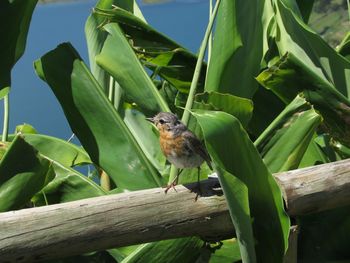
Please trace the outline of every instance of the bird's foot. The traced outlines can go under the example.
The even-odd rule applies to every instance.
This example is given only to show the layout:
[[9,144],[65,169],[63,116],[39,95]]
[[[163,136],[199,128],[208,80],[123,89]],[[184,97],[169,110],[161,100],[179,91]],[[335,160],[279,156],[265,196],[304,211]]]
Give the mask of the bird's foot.
[[197,201],[200,196],[202,196],[202,192],[200,184],[200,182],[198,182],[196,186],[193,188],[191,190],[192,193],[196,193],[195,201]]
[[175,187],[176,186],[176,182],[174,182],[168,185],[167,186],[165,190],[165,194],[168,194],[166,193],[170,190],[169,189],[173,188],[176,193],[177,191]]

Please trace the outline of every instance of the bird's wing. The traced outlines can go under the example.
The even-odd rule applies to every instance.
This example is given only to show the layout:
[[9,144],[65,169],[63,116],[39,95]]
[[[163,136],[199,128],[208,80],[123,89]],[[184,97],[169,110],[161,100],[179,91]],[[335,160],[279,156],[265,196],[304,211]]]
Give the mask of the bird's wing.
[[212,160],[211,159],[204,144],[190,131],[188,130],[184,132],[183,135],[185,138],[186,147],[187,147],[194,152],[201,156],[206,162],[211,170],[213,170],[211,163]]

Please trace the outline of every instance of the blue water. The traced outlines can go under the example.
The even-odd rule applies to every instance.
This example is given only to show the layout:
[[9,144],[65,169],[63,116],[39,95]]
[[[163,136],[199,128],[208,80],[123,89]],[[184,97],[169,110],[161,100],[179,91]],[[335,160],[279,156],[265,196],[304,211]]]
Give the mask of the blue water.
[[[38,5],[34,12],[28,37],[26,50],[24,55],[15,66],[12,72],[12,89],[10,95],[10,132],[14,131],[17,124],[28,123],[32,125],[41,133],[50,135],[65,139],[69,138],[72,133],[59,104],[48,86],[36,76],[33,67],[33,62],[62,42],[71,42],[78,51],[84,60],[88,63],[84,31],[84,24],[96,1],[87,1],[89,2],[66,3]],[[141,9],[148,23],[161,32],[166,34],[193,52],[197,52],[207,24],[208,16],[208,1],[197,0],[189,1],[178,0],[174,2],[154,5],[141,5]],[[2,129],[3,106],[0,102],[0,129]]]

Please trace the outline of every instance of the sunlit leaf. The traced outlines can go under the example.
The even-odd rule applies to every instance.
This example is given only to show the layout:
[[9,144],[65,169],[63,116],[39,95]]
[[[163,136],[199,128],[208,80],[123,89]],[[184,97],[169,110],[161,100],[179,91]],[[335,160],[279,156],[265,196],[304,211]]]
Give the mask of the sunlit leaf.
[[[103,17],[109,22],[118,23],[125,35],[129,39],[129,43],[138,57],[147,67],[166,80],[179,90],[187,94],[190,87],[197,59],[196,56],[174,41],[156,30],[141,19],[128,12],[120,8],[112,9],[106,9],[96,8],[95,12],[98,16]],[[198,90],[203,90],[205,78],[205,74],[201,74],[198,85]],[[203,62],[203,72],[206,72],[206,64]]]
[[198,258],[200,254],[200,250],[203,245],[203,241],[196,237],[191,237],[187,238],[182,238],[171,240],[167,240],[156,242],[144,244],[140,246],[136,249],[123,260],[122,263],[149,262],[186,262],[190,263],[194,262]]
[[53,161],[53,167],[56,175],[54,179],[45,187],[32,199],[33,203],[37,206],[53,204],[66,202],[105,195],[108,193],[103,189],[89,178],[70,168],[65,167],[59,163]]
[[23,54],[25,49],[26,41],[32,14],[38,0],[25,0],[27,1],[19,0],[4,0],[0,2],[0,33],[1,37],[0,46],[0,56],[1,60],[0,67],[0,99],[7,94],[11,85],[11,69]]
[[213,92],[207,93],[196,95],[195,100],[195,108],[199,104],[206,104],[209,106],[206,109],[223,111],[230,114],[234,116],[241,122],[243,126],[247,126],[252,116],[253,108],[253,104],[251,100],[239,97],[229,94],[222,94],[217,92]]
[[318,110],[324,119],[324,124],[323,129],[331,134],[335,138],[346,145],[350,145],[350,102],[346,97],[336,90],[332,84],[317,74],[310,68],[292,54],[288,53],[283,57],[277,63],[261,73],[257,79],[262,85],[276,93],[281,99],[287,103],[293,100],[296,95],[301,92],[303,97]]
[[[287,248],[289,228],[289,219],[283,208],[282,194],[276,182],[264,164],[258,152],[242,127],[238,120],[231,115],[221,112],[197,111],[193,113],[202,129],[206,145],[215,165],[219,178],[222,187],[228,203],[230,212],[240,245],[242,260],[248,262],[254,262],[254,244],[258,262],[281,262],[284,254]],[[250,224],[253,225],[254,239],[251,233]],[[250,223],[250,218],[254,219]]]
[[350,94],[350,62],[340,55],[323,40],[321,36],[316,33],[299,18],[289,7],[289,2],[292,0],[278,0],[275,5],[276,11],[276,19],[278,36],[276,41],[280,54],[290,53],[299,60],[302,65],[324,82],[329,82],[340,92],[345,96],[349,98]]
[[43,158],[38,154],[37,150],[25,141],[22,136],[17,135],[6,151],[0,163],[0,212],[16,209],[23,207],[31,198],[33,196],[52,180],[54,175],[51,162]]
[[258,86],[254,78],[259,73],[260,65],[263,55],[263,26],[261,18],[264,5],[264,1],[253,0],[249,1],[241,1],[223,0],[220,5],[217,18],[212,51],[210,61],[205,87],[205,91],[217,91],[221,93],[229,93],[238,96],[248,98],[252,98]]
[[310,142],[313,138],[314,133],[320,124],[322,119],[304,98],[297,96],[281,113],[260,136],[256,141],[255,145],[258,149],[266,165],[269,169],[273,173],[295,169],[298,167]]
[[50,85],[52,90],[61,104],[70,125],[73,131],[77,136],[94,163],[103,169],[113,180],[120,190],[126,189],[131,190],[141,189],[154,187],[162,185],[161,178],[148,160],[135,139],[130,132],[121,118],[106,97],[98,83],[93,77],[79,56],[70,44],[62,44],[55,49],[51,51],[35,62],[35,66],[37,74]]
[[150,78],[142,66],[117,24],[113,23],[104,26],[104,29],[108,31],[109,34],[105,42],[101,52],[96,58],[97,64],[107,71],[110,75],[114,77],[124,91],[126,97],[130,102],[134,102],[144,110],[153,113],[164,111],[169,111],[168,105],[158,91]]

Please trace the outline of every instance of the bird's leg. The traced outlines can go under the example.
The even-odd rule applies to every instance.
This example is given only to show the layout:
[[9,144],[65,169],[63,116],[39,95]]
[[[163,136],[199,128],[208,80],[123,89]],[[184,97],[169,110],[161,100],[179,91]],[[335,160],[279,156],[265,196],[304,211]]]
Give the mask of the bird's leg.
[[165,193],[167,193],[170,188],[173,188],[177,193],[175,186],[177,185],[179,176],[183,170],[184,169],[178,169],[176,177],[174,179],[171,183],[171,184],[168,185],[165,190]]
[[200,180],[200,166],[196,169],[198,169],[197,182],[197,188],[196,186],[197,190],[195,200],[196,201],[197,201],[199,196],[203,194],[201,193]]

